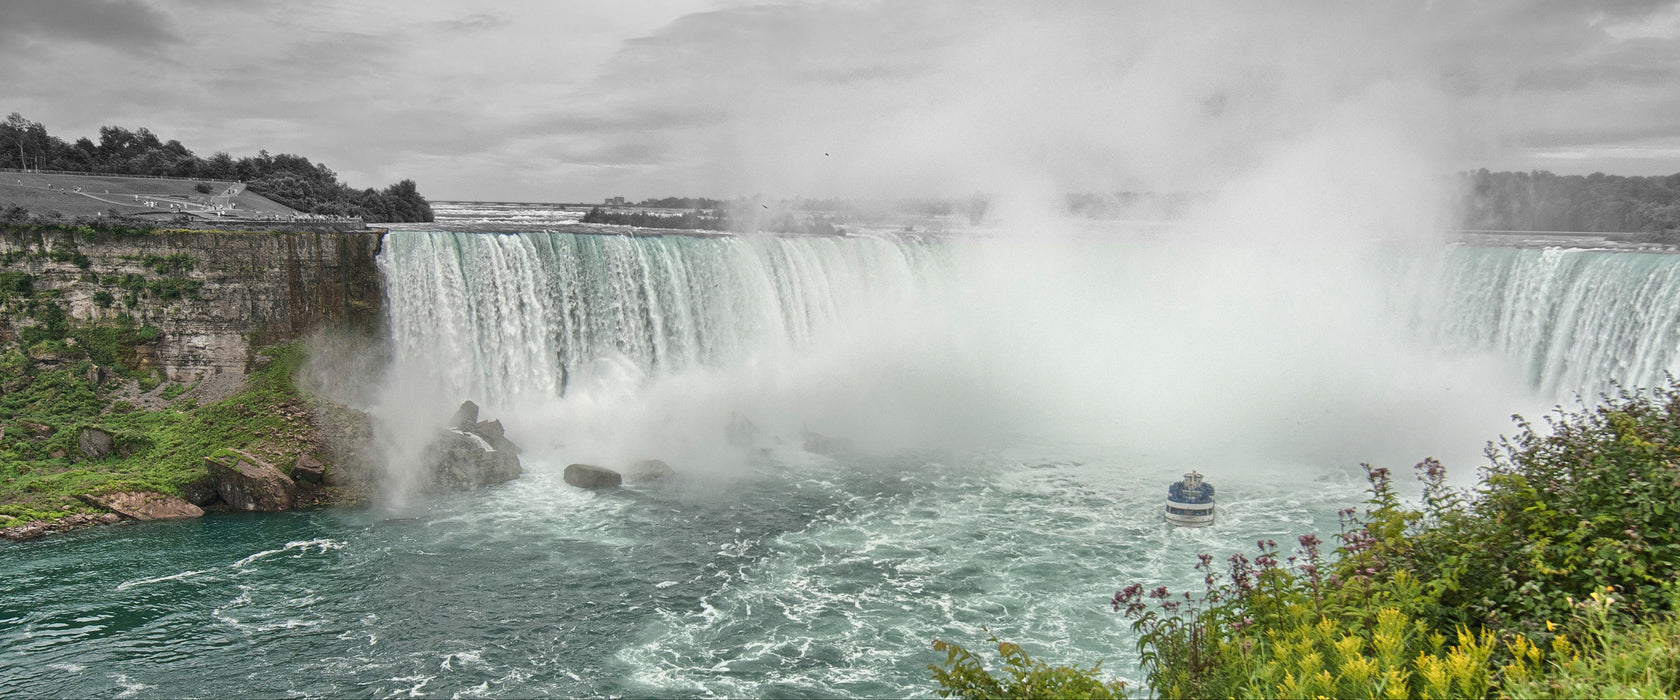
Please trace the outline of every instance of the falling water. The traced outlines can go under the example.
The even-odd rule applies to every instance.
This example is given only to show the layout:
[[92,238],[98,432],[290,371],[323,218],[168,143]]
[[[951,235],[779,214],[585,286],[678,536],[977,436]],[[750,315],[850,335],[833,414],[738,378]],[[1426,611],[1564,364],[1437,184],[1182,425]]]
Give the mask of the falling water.
[[1680,368],[1680,256],[1673,255],[1563,249],[1465,248],[1453,250],[1440,283],[1442,307],[1430,314],[1429,335],[1452,349],[1494,352],[1520,368],[1529,386],[1561,400],[1577,392],[1591,398],[1616,383],[1629,388],[1655,385]]
[[407,393],[402,406],[473,399],[543,417],[547,426],[579,434],[681,450],[722,434],[727,418],[742,414],[792,435],[813,430],[899,447],[1025,436],[1120,444],[1139,454],[1267,454],[1286,462],[1330,463],[1477,452],[1513,412],[1603,390],[1612,382],[1649,386],[1679,362],[1680,257],[1620,252],[1497,248],[1307,251],[1208,246],[1136,239],[1065,246],[906,237],[724,237],[594,235],[563,233],[481,234],[407,231],[390,234],[383,256],[398,376],[427,377],[422,401]]

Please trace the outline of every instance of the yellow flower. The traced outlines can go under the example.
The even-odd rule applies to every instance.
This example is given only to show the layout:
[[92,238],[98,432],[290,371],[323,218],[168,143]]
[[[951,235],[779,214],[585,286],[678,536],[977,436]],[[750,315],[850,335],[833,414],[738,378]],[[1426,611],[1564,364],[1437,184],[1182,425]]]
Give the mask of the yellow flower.
[[1548,620],[1545,624],[1548,631],[1549,632],[1555,631],[1555,626],[1552,621]]

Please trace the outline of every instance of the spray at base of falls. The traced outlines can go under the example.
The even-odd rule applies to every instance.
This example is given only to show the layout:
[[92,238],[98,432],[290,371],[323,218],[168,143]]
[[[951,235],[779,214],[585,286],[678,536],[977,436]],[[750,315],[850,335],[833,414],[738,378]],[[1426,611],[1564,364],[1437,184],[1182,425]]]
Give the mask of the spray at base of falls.
[[920,447],[980,447],[1036,438],[1118,446],[1145,460],[1176,466],[1217,459],[1283,468],[1445,456],[1465,465],[1516,411],[1537,411],[1569,393],[1658,381],[1677,361],[1674,315],[1680,265],[1675,257],[1604,252],[1461,248],[1446,250],[1214,245],[1119,237],[1056,246],[1019,241],[896,237],[644,237],[542,233],[507,235],[395,231],[379,259],[387,279],[394,359],[380,413],[390,425],[435,423],[459,400],[471,397],[499,414],[526,449],[608,464],[677,456],[691,469],[727,469],[742,458],[726,441],[729,424],[745,417],[771,448],[792,455],[807,431],[849,439],[868,451]]

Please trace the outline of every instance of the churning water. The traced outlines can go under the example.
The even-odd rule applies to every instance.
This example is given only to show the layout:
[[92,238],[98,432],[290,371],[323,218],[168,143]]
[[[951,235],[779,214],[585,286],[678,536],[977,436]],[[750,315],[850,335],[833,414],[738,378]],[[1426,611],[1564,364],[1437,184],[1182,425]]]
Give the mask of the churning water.
[[[934,638],[983,647],[989,632],[1056,662],[1096,663],[1119,677],[1135,675],[1134,637],[1106,602],[1125,583],[1194,587],[1194,558],[1336,529],[1335,512],[1360,498],[1359,460],[1399,467],[1433,453],[1467,475],[1483,442],[1507,427],[1506,417],[1617,382],[1649,385],[1677,366],[1680,257],[1622,252],[1378,245],[1314,250],[1181,242],[1157,233],[1082,240],[881,235],[828,238],[631,236],[530,230],[511,235],[396,230],[384,242],[393,362],[373,409],[393,444],[419,441],[463,399],[475,399],[524,448],[525,476],[495,489],[423,500],[403,497],[401,459],[393,467],[395,508],[213,517],[89,530],[0,548],[0,694],[40,696],[929,696]],[[586,493],[563,484],[558,473],[570,461],[622,466],[640,458],[664,458],[683,475],[675,486]],[[1189,467],[1206,472],[1224,497],[1218,525],[1175,531],[1160,521],[1164,485]]]

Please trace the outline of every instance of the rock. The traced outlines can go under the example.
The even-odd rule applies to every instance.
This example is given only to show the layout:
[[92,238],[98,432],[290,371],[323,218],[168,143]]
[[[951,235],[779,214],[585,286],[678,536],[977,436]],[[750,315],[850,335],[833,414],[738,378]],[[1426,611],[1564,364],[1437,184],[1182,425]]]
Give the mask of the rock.
[[185,484],[180,487],[182,498],[196,506],[205,506],[219,501],[220,497],[215,479],[211,477],[207,477]]
[[326,468],[317,460],[306,453],[300,453],[292,469],[292,477],[295,482],[319,484],[324,483]]
[[215,480],[218,494],[227,505],[236,510],[273,512],[290,509],[296,498],[296,484],[278,469],[244,452],[234,451],[232,456],[206,458],[206,463],[211,475]]
[[16,426],[32,439],[40,439],[49,437],[56,432],[56,428],[49,425],[28,421],[17,421]]
[[729,424],[726,431],[728,443],[733,446],[741,448],[751,448],[758,442],[759,430],[753,422],[745,416],[737,412],[731,414]]
[[470,431],[475,433],[492,441],[503,438],[505,433],[504,427],[498,419],[491,421],[480,421],[469,427]]
[[49,531],[45,523],[38,521],[34,521],[15,527],[0,529],[0,535],[11,541],[22,541],[34,539],[46,535]]
[[478,421],[479,408],[474,402],[467,400],[462,403],[447,425],[452,428],[463,429],[473,429]]
[[[122,516],[141,521],[200,517],[205,513],[196,505],[180,498],[160,493],[141,491],[129,491],[104,494],[85,494],[78,497],[93,506],[104,508]],[[75,524],[91,524],[91,519],[84,519],[89,522]]]
[[87,382],[97,387],[102,387],[107,381],[109,376],[107,368],[101,367],[96,365],[89,368],[86,376]]
[[803,448],[806,452],[833,457],[848,455],[854,453],[854,445],[851,440],[844,438],[834,438],[818,433],[808,431],[803,434]]
[[619,473],[612,470],[597,466],[581,464],[571,464],[564,469],[563,476],[566,483],[581,488],[592,489],[618,487],[622,484],[623,478]]
[[676,477],[675,471],[663,460],[651,459],[637,462],[629,467],[625,472],[624,477],[625,481],[632,484],[653,483],[660,483]]
[[501,483],[518,477],[522,472],[515,447],[504,437],[489,438],[467,430],[452,428],[442,431],[425,452],[424,462],[429,477],[425,483],[424,489],[433,492],[460,491]]
[[81,432],[78,441],[78,446],[82,454],[92,459],[102,459],[110,455],[115,443],[115,437],[109,432],[98,428],[84,427]]

